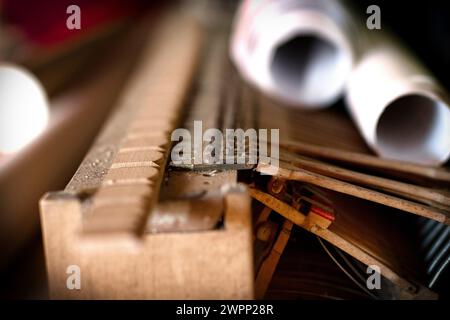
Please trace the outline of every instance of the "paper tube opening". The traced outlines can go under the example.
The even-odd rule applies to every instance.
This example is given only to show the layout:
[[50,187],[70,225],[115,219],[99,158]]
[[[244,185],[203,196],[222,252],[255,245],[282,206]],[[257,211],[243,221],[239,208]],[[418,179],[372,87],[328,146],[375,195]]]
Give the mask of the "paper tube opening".
[[418,94],[410,94],[398,98],[389,104],[383,112],[377,124],[376,131],[378,152],[383,156],[396,159],[409,161],[413,158],[415,162],[429,165],[434,165],[442,163],[448,158],[450,151],[450,110],[446,104],[440,101],[430,97]]
[[292,101],[300,101],[307,105],[325,105],[333,103],[339,96],[347,79],[351,66],[351,53],[329,40],[319,34],[308,33],[293,36],[281,43],[275,48],[272,60],[271,59],[270,70],[275,84],[279,89],[283,96],[290,96]]

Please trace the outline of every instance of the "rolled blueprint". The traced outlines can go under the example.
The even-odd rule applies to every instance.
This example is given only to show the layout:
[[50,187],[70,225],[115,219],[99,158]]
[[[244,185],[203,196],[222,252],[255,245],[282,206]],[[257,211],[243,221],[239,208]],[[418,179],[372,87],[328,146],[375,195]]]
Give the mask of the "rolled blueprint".
[[353,33],[352,20],[337,0],[284,0],[278,1],[256,0],[245,0],[241,5],[236,16],[231,44],[231,56],[242,76],[248,81],[266,93],[290,105],[302,108],[318,108],[328,106],[338,99],[342,93],[348,77],[351,71],[354,58],[354,49],[349,39],[349,34]]
[[406,52],[395,40],[377,30],[377,36],[367,35],[373,41],[367,41],[363,53],[350,78],[347,86],[346,101],[350,113],[367,143],[382,157],[413,162],[426,165],[438,165],[443,163],[450,157],[450,101],[433,76],[413,57]]
[[30,73],[24,69],[18,66],[7,64],[0,64],[0,153],[9,153],[17,151],[26,145],[43,132],[47,124],[49,116],[49,110],[47,96],[40,82]]

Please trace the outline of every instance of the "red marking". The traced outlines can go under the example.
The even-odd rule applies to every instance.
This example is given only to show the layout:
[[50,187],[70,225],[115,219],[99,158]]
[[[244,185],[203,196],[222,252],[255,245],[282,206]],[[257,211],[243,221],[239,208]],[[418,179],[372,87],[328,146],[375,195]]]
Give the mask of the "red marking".
[[335,217],[333,213],[325,210],[317,206],[312,206],[311,208],[311,212],[313,212],[318,215],[330,221],[334,221],[335,219]]

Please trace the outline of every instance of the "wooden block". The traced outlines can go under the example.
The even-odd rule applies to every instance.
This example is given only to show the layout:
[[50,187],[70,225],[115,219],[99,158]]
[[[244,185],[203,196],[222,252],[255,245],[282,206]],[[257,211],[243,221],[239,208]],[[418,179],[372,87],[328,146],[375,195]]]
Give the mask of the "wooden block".
[[145,205],[138,201],[132,205],[128,203],[116,203],[100,204],[93,205],[90,211],[83,218],[83,224],[82,229],[85,234],[93,233],[128,232],[142,226],[142,221],[145,216]]
[[[89,213],[84,211],[86,206],[80,198],[63,192],[48,195],[40,202],[44,242],[49,282],[50,297],[54,299],[252,299],[254,295],[254,281],[250,199],[243,188],[231,190],[223,194],[224,222],[223,228],[192,232],[144,233],[135,247],[122,246],[117,242],[120,236],[129,234],[114,223],[110,225],[114,237],[104,235],[105,229],[93,230],[88,234],[93,237],[104,236],[104,242],[98,245],[92,245],[95,238],[80,236],[81,225]],[[123,212],[106,206],[103,215],[117,219],[128,228],[136,221],[127,217],[131,212],[124,208]],[[79,266],[81,277],[81,289],[71,290],[65,285],[70,274],[65,273],[69,266]]]
[[332,224],[332,220],[325,218],[314,211],[311,211],[305,220],[305,228],[309,230],[314,227],[318,227],[321,228],[326,229]]

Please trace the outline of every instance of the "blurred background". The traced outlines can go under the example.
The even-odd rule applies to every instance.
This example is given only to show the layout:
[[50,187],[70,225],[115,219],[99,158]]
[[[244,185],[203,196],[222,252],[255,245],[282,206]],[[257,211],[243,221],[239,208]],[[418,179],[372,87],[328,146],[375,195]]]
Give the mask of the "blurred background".
[[[227,0],[152,1],[136,0],[121,1],[117,0],[0,0],[0,64],[12,63],[31,72],[42,85],[49,102],[50,117],[45,131],[36,139],[15,153],[0,153],[0,297],[8,299],[47,299],[45,267],[39,221],[38,201],[45,192],[63,189],[73,175],[115,103],[117,95],[126,84],[127,77],[140,54],[142,33],[150,28],[165,6],[176,5],[190,8],[193,14],[205,22],[215,16],[232,15],[238,2]],[[448,91],[450,90],[450,8],[448,1],[428,1],[414,2],[357,0],[353,3],[356,10],[364,14],[368,5],[377,4],[381,7],[382,24],[399,36],[432,72]],[[74,4],[81,8],[81,29],[69,30],[66,25],[68,6]]]

